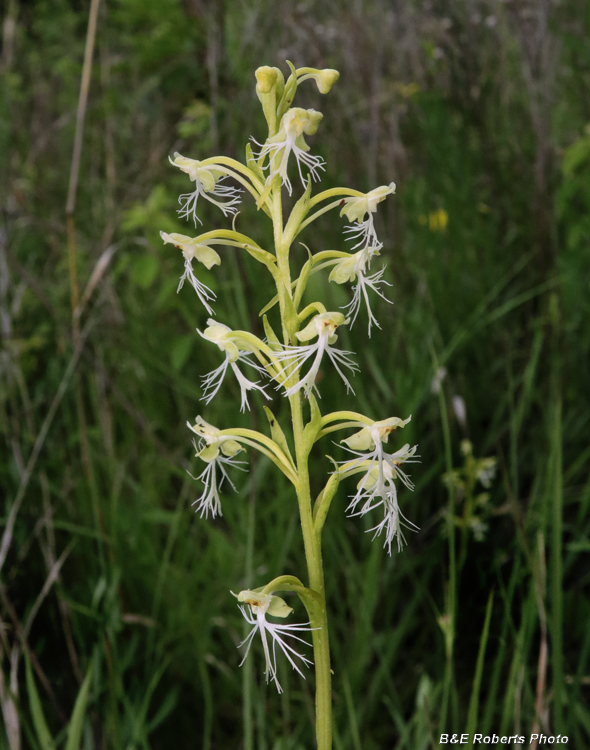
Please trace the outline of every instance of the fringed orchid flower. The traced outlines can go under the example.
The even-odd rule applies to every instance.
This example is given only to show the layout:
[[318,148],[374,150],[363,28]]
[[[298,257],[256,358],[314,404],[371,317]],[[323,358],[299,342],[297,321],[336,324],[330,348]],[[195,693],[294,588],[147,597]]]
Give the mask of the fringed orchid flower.
[[314,180],[319,181],[318,170],[324,170],[323,158],[309,154],[309,146],[305,143],[304,135],[311,135],[315,134],[323,115],[312,109],[292,108],[287,111],[282,118],[279,132],[274,136],[268,139],[259,152],[258,159],[268,156],[270,169],[266,184],[271,184],[276,175],[280,175],[283,184],[287,189],[290,196],[292,192],[292,187],[287,171],[289,157],[292,152],[295,156],[301,180],[305,187],[306,181],[302,172],[302,162]]
[[199,243],[196,239],[177,233],[168,234],[164,232],[159,232],[165,244],[172,244],[183,251],[184,263],[184,272],[180,279],[177,292],[181,290],[187,278],[190,282],[207,311],[211,315],[215,313],[209,304],[209,300],[215,300],[216,294],[195,276],[192,265],[194,259],[201,263],[209,270],[215,265],[220,265],[221,261],[219,254],[205,243]]
[[[169,159],[171,163],[189,176],[191,181],[195,182],[195,190],[191,193],[184,194],[179,197],[179,202],[182,206],[177,213],[182,217],[188,219],[192,218],[196,227],[197,221],[202,224],[196,213],[198,198],[201,196],[219,208],[225,216],[237,213],[237,206],[241,201],[240,195],[242,191],[238,189],[220,184],[227,176],[224,172],[212,166],[201,166],[201,162],[181,155],[176,151],[173,160]],[[228,199],[221,201],[212,197]]]
[[303,389],[307,397],[314,387],[324,353],[328,355],[338,373],[344,382],[348,391],[354,392],[350,383],[338,365],[345,366],[354,373],[360,368],[350,359],[351,352],[340,350],[333,347],[337,339],[335,332],[338,327],[349,322],[340,312],[326,312],[314,316],[307,326],[296,334],[297,340],[305,342],[317,337],[317,342],[309,345],[295,346],[286,346],[284,350],[276,354],[277,360],[282,361],[285,368],[293,366],[295,370],[299,370],[306,361],[314,357],[312,365],[308,373],[291,386],[287,387],[285,394],[289,397],[295,394],[298,390]]
[[[221,435],[221,431],[197,415],[194,426],[187,422],[187,426],[199,437],[199,442],[195,446],[197,452],[196,455],[208,465],[198,478],[205,485],[202,495],[192,504],[197,506],[196,511],[207,518],[210,511],[213,518],[222,514],[219,492],[224,480],[228,481],[235,492],[235,487],[227,474],[226,465],[243,471],[242,466],[245,462],[235,460],[235,456],[243,449],[233,435]],[[218,482],[217,471],[221,472],[221,478]]]
[[259,390],[269,401],[271,397],[266,394],[263,386],[258,385],[258,381],[254,382],[249,380],[240,370],[238,366],[239,361],[246,364],[262,374],[266,374],[266,370],[249,359],[253,352],[239,348],[240,340],[228,326],[218,323],[211,318],[207,321],[208,326],[203,333],[198,331],[202,337],[218,346],[221,351],[225,352],[225,360],[220,366],[202,378],[204,395],[201,400],[208,404],[216,395],[223,381],[228,368],[230,366],[240,384],[241,398],[241,411],[244,412],[245,408],[250,409],[247,394],[251,390]]
[[[293,611],[282,598],[269,594],[262,594],[255,591],[245,590],[236,595],[239,602],[243,602],[247,606],[240,606],[241,611],[248,624],[254,627],[239,647],[246,645],[246,651],[240,666],[247,657],[256,633],[260,633],[265,657],[265,674],[267,682],[273,680],[279,693],[283,692],[277,676],[276,653],[277,645],[284,654],[295,671],[305,677],[295,659],[308,666],[314,662],[296,651],[284,638],[288,636],[308,646],[309,644],[297,634],[303,632],[312,630],[308,623],[298,624],[277,624],[267,620],[267,615],[279,618],[285,618]],[[271,638],[272,648],[270,648],[267,635]]]

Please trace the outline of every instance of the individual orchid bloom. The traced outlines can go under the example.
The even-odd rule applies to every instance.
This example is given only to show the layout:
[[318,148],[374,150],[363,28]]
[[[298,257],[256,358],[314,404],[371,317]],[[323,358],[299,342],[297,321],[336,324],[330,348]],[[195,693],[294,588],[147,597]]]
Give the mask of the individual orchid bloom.
[[371,328],[373,324],[380,328],[379,324],[371,309],[368,292],[369,288],[386,302],[393,304],[379,289],[379,285],[384,284],[391,287],[391,284],[383,279],[384,267],[379,271],[371,275],[367,275],[371,257],[378,254],[382,246],[381,243],[370,255],[366,247],[349,257],[339,261],[330,274],[329,280],[341,284],[357,280],[357,284],[353,286],[353,299],[349,304],[343,307],[351,319],[351,329],[358,315],[363,299],[366,305],[369,317],[368,326],[368,335],[371,336]]
[[208,404],[216,395],[223,381],[228,368],[231,367],[239,383],[241,392],[241,411],[244,412],[249,406],[247,394],[248,390],[258,390],[264,395],[266,399],[270,400],[263,387],[258,385],[258,381],[254,382],[249,380],[239,369],[238,362],[248,364],[262,374],[266,374],[266,370],[250,360],[251,352],[239,348],[236,338],[232,329],[210,318],[207,322],[208,326],[203,333],[197,329],[198,333],[207,340],[217,345],[226,355],[224,362],[217,368],[202,378],[204,395],[201,400]]
[[369,257],[369,262],[376,249],[379,250],[382,246],[377,237],[374,225],[373,215],[377,209],[377,205],[389,195],[395,193],[396,186],[393,182],[388,186],[381,186],[360,197],[353,197],[345,198],[343,207],[339,215],[347,217],[353,224],[346,228],[345,232],[349,234],[351,240],[359,240],[353,249],[360,247],[373,249]]
[[383,452],[380,441],[375,444],[375,450],[365,453],[350,450],[357,456],[356,461],[346,463],[345,469],[367,471],[358,483],[356,494],[351,497],[351,501],[347,509],[350,516],[362,516],[379,507],[383,507],[383,520],[369,531],[375,531],[374,538],[385,531],[385,545],[390,555],[392,541],[397,536],[399,552],[405,543],[401,527],[417,530],[416,526],[406,519],[401,512],[397,498],[397,489],[394,480],[399,479],[409,490],[413,490],[414,486],[409,477],[401,467],[404,462],[414,460],[416,446],[405,445],[395,453]]
[[[392,542],[397,537],[398,553],[406,542],[402,530],[402,526],[415,531],[419,530],[417,526],[404,517],[399,507],[397,496],[397,490],[394,479],[399,477],[407,488],[413,490],[413,485],[406,474],[398,467],[403,461],[414,455],[416,447],[410,448],[408,444],[399,451],[393,454],[385,454],[387,459],[383,464],[383,484],[380,485],[378,467],[376,466],[359,482],[357,494],[348,509],[352,511],[350,515],[363,515],[381,506],[383,510],[383,521],[367,531],[375,531],[373,539],[385,532],[384,547],[387,547],[390,555]],[[363,498],[365,502],[360,510],[356,512],[356,506]]]
[[[252,626],[252,630],[239,646],[246,645],[246,650],[240,666],[243,664],[248,655],[256,633],[260,632],[265,658],[265,674],[267,683],[271,680],[275,682],[279,694],[283,692],[277,676],[276,653],[277,644],[287,658],[291,665],[301,676],[305,678],[296,660],[307,666],[311,665],[313,661],[299,653],[288,643],[283,639],[287,635],[308,646],[307,642],[297,634],[303,632],[312,630],[308,623],[283,625],[270,622],[266,619],[267,615],[279,618],[285,618],[293,611],[282,598],[271,594],[263,594],[259,592],[250,590],[243,590],[235,597],[247,606],[238,606],[248,624]],[[269,646],[268,635],[272,642],[272,650]]]
[[[207,518],[210,511],[213,518],[222,515],[219,491],[225,479],[236,492],[236,488],[226,472],[226,465],[243,471],[242,465],[246,462],[235,460],[235,456],[243,449],[232,435],[221,435],[221,431],[198,416],[194,426],[187,422],[187,426],[199,436],[199,443],[195,445],[197,451],[196,455],[208,465],[198,478],[205,485],[202,495],[192,504],[197,506],[196,511]],[[221,472],[221,477],[218,482],[217,471]]]
[[[200,196],[217,206],[225,216],[237,213],[237,206],[241,200],[240,195],[242,191],[238,189],[220,184],[227,176],[224,172],[214,166],[201,166],[201,161],[187,158],[175,151],[173,160],[169,159],[171,163],[189,176],[190,180],[196,183],[194,192],[181,195],[178,202],[183,206],[177,213],[182,217],[187,219],[192,218],[196,227],[197,221],[202,224],[196,213],[197,203]],[[211,196],[227,199],[223,201],[217,200]]]
[[[267,184],[271,184],[277,174],[281,176],[282,183],[287,189],[290,196],[292,192],[292,187],[287,171],[289,157],[292,152],[295,156],[301,180],[305,188],[306,181],[302,173],[302,162],[316,182],[320,180],[317,170],[324,170],[324,163],[322,158],[309,154],[309,146],[305,143],[304,135],[311,135],[315,134],[323,115],[313,109],[291,108],[283,115],[280,128],[277,134],[266,141],[258,155],[258,159],[268,156],[270,168]],[[275,162],[282,150],[282,154],[278,166],[274,166]]]
[[341,325],[348,324],[349,320],[345,318],[343,314],[338,312],[326,312],[314,316],[305,328],[296,333],[297,340],[304,342],[309,341],[317,336],[318,340],[314,344],[298,346],[285,346],[285,350],[276,354],[277,359],[283,362],[286,368],[293,365],[297,370],[308,360],[315,355],[311,368],[306,375],[293,385],[286,389],[285,395],[292,396],[302,388],[307,397],[315,386],[315,382],[324,353],[327,353],[338,373],[344,382],[348,391],[354,392],[350,383],[338,365],[342,365],[354,372],[360,370],[355,362],[350,359],[351,352],[336,349],[332,346],[337,340],[336,329]]
[[382,446],[388,442],[389,436],[396,429],[404,426],[411,420],[411,416],[405,420],[395,417],[373,422],[370,426],[358,422],[361,429],[342,442],[346,444],[346,449],[356,457],[352,460],[344,461],[340,471],[344,473],[365,473],[357,486],[357,492],[351,499],[348,509],[351,515],[364,515],[371,510],[382,505],[384,509],[384,520],[375,528],[376,535],[386,530],[386,545],[391,552],[391,542],[397,534],[399,549],[404,542],[400,526],[405,520],[399,509],[397,502],[397,490],[393,479],[399,479],[408,489],[413,490],[414,486],[409,477],[401,467],[402,463],[415,461],[417,446],[404,445],[401,449],[393,453],[386,452]]
[[205,242],[177,233],[168,234],[161,231],[160,235],[165,244],[172,244],[183,251],[184,263],[184,272],[180,279],[177,292],[181,290],[187,278],[195,290],[200,300],[210,315],[215,314],[208,301],[216,298],[215,293],[195,276],[192,266],[193,258],[203,264],[209,270],[215,265],[220,265],[221,261],[219,254]]
[[382,444],[388,442],[389,435],[397,429],[402,428],[411,421],[411,415],[405,420],[398,417],[391,417],[384,420],[374,421],[371,425],[367,425],[361,422],[356,423],[361,429],[349,437],[341,441],[347,445],[349,449],[364,451],[362,450],[374,449]]
[[[363,515],[377,506],[373,503],[376,498],[383,498],[387,494],[389,485],[397,478],[411,491],[415,488],[409,477],[401,467],[402,463],[414,461],[417,447],[406,444],[399,450],[393,453],[384,452],[378,443],[374,450],[366,453],[351,450],[358,458],[351,464],[354,469],[365,471],[364,475],[357,485],[357,492],[352,498],[347,510],[350,510],[352,515]],[[357,508],[362,501],[361,509],[357,513]],[[345,462],[348,467],[352,462]],[[382,504],[378,500],[377,505]]]

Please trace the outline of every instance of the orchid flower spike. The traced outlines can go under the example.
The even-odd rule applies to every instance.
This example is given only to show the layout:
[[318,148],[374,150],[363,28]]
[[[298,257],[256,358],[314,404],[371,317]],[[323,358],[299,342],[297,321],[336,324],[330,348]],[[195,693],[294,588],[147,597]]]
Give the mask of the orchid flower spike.
[[[238,210],[236,206],[240,203],[241,190],[220,184],[227,176],[223,171],[213,166],[201,166],[201,162],[181,155],[175,151],[173,160],[169,159],[171,163],[189,175],[191,181],[195,182],[195,188],[194,192],[181,195],[178,202],[183,206],[177,213],[182,217],[188,219],[192,217],[196,228],[197,222],[202,223],[196,214],[197,203],[200,195],[205,199],[220,208],[224,215],[235,214]],[[211,196],[228,199],[224,201],[217,200]]]
[[193,259],[199,261],[209,270],[215,265],[220,265],[221,261],[219,254],[205,242],[177,233],[168,234],[161,231],[160,235],[165,244],[172,244],[183,251],[184,263],[184,272],[180,279],[177,292],[181,290],[187,278],[195,290],[200,300],[210,315],[215,314],[208,301],[215,300],[216,296],[214,292],[197,279],[193,271],[192,264]]
[[[235,436],[229,435],[221,435],[221,431],[197,415],[194,426],[187,422],[187,426],[199,437],[199,442],[195,446],[197,451],[196,455],[208,465],[198,478],[204,485],[203,494],[192,504],[197,506],[196,511],[207,518],[210,511],[213,518],[222,514],[219,491],[226,478],[233,490],[237,490],[228,475],[225,467],[229,466],[242,470],[241,465],[245,463],[234,458],[242,449]],[[218,483],[217,470],[221,471],[221,478]]]
[[353,224],[347,227],[344,231],[350,234],[350,240],[359,240],[353,249],[360,247],[369,249],[369,263],[377,247],[378,251],[382,246],[378,240],[374,226],[373,215],[376,211],[378,203],[382,202],[388,195],[395,193],[396,186],[393,182],[386,186],[381,186],[360,197],[353,197],[345,198],[343,207],[339,215],[347,217]]
[[239,349],[240,338],[228,326],[221,324],[210,318],[207,322],[208,326],[203,333],[197,329],[198,333],[207,340],[217,345],[226,355],[224,362],[217,368],[202,378],[204,395],[201,400],[208,404],[215,396],[220,389],[229,365],[233,371],[239,383],[241,392],[241,411],[244,412],[246,408],[250,409],[247,395],[248,390],[258,390],[264,395],[266,399],[270,400],[264,389],[255,382],[249,380],[239,369],[238,362],[242,362],[249,365],[262,374],[266,374],[266,370],[254,362],[250,360],[251,350]]
[[347,390],[354,392],[350,383],[338,365],[344,365],[354,373],[359,370],[355,362],[349,358],[352,352],[337,349],[332,346],[337,340],[335,332],[338,327],[350,323],[341,312],[326,312],[314,316],[305,328],[295,334],[298,340],[304,342],[309,341],[317,336],[317,342],[311,345],[293,346],[285,346],[284,351],[276,354],[277,359],[284,363],[285,369],[294,366],[294,370],[298,371],[306,361],[316,354],[309,372],[293,385],[287,388],[285,394],[289,397],[295,394],[298,390],[303,389],[307,397],[314,387],[324,353],[326,352],[346,386]]
[[[238,600],[247,606],[238,606],[248,624],[254,627],[239,647],[246,645],[246,650],[240,666],[242,665],[247,657],[256,633],[260,632],[265,658],[265,673],[267,684],[270,678],[274,682],[280,695],[283,691],[277,676],[276,653],[277,644],[292,666],[301,676],[305,677],[295,659],[299,659],[306,666],[312,665],[313,661],[299,653],[283,639],[287,635],[309,646],[307,642],[297,634],[306,631],[310,631],[309,623],[283,625],[270,622],[266,619],[267,615],[279,618],[285,618],[293,611],[282,598],[271,594],[263,594],[258,591],[244,590],[235,596]],[[270,649],[267,634],[272,639],[272,650]]]
[[305,188],[306,181],[302,173],[302,162],[315,182],[320,180],[317,170],[324,170],[324,161],[319,157],[309,154],[309,146],[305,143],[304,135],[311,135],[315,134],[323,115],[313,109],[291,108],[283,115],[278,133],[272,137],[262,146],[257,158],[269,157],[270,170],[266,184],[270,184],[276,175],[281,175],[282,185],[286,186],[288,193],[292,195],[292,187],[287,171],[289,157],[292,152],[295,156],[301,180]]
[[[381,328],[371,309],[369,300],[368,289],[373,291],[386,302],[393,304],[379,289],[380,284],[392,285],[383,279],[385,267],[371,275],[365,274],[370,265],[369,247],[365,247],[353,255],[338,262],[334,267],[329,277],[329,281],[333,281],[338,284],[354,281],[356,278],[357,282],[353,287],[353,300],[347,305],[343,306],[351,320],[351,329],[358,315],[363,299],[365,302],[369,316],[368,327],[368,335],[371,336],[371,328],[373,323],[378,328]],[[373,248],[372,255],[378,255],[382,246],[380,242],[378,247]]]

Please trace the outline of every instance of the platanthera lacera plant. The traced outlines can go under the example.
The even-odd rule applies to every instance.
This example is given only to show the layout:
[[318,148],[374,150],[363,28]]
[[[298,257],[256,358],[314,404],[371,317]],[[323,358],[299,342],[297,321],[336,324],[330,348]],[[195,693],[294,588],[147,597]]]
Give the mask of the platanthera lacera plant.
[[[403,516],[398,503],[398,487],[414,488],[403,466],[416,459],[416,446],[396,445],[393,433],[406,425],[410,418],[387,417],[377,420],[348,409],[323,415],[318,404],[316,378],[321,366],[329,377],[341,377],[348,393],[354,394],[351,378],[359,368],[353,354],[338,346],[338,328],[353,325],[365,309],[369,332],[379,325],[369,305],[378,296],[385,299],[383,269],[373,267],[382,247],[373,222],[379,203],[396,191],[394,183],[363,193],[349,188],[335,188],[312,194],[312,187],[320,181],[325,162],[313,153],[306,139],[315,135],[323,116],[319,111],[292,106],[299,85],[310,79],[326,95],[340,75],[333,69],[294,68],[290,63],[291,73],[286,83],[281,70],[265,66],[256,70],[256,90],[269,128],[266,141],[247,143],[245,164],[222,155],[198,161],[175,152],[171,163],[187,175],[194,189],[180,196],[180,215],[198,225],[199,199],[216,205],[226,217],[234,216],[233,228],[205,232],[195,237],[162,233],[163,241],[181,249],[184,267],[178,290],[188,280],[204,309],[203,344],[218,347],[220,366],[203,377],[203,401],[207,404],[222,391],[225,377],[237,378],[241,393],[241,410],[250,409],[249,396],[256,391],[268,400],[275,389],[290,402],[293,453],[273,413],[265,406],[270,435],[249,429],[213,426],[200,416],[187,426],[196,434],[195,447],[204,468],[198,478],[205,487],[195,504],[202,517],[222,515],[221,491],[232,486],[236,470],[244,469],[244,446],[250,446],[269,458],[291,483],[298,503],[307,567],[308,587],[293,575],[283,575],[254,590],[243,590],[237,594],[239,608],[252,629],[243,644],[246,657],[258,633],[262,642],[266,678],[281,692],[276,663],[277,652],[282,652],[299,675],[312,661],[306,638],[311,637],[316,678],[316,741],[319,750],[331,749],[331,672],[321,547],[322,528],[341,481],[354,476],[358,482],[345,510],[352,516],[372,515],[374,536],[383,539],[388,552],[395,541],[400,550],[405,541],[402,528],[416,528]],[[233,330],[215,317],[215,294],[198,277],[200,264],[210,269],[222,262],[216,247],[236,247],[264,266],[277,290],[262,312],[280,316],[280,328],[272,326],[266,314],[262,315],[266,337],[264,341],[249,331]],[[320,216],[335,209],[345,221],[342,250],[311,251],[297,278],[293,278],[291,249],[297,237]],[[325,484],[312,502],[308,461],[313,444],[339,432],[347,460],[332,465]],[[351,287],[351,302],[341,311],[328,310],[319,299],[300,307],[310,275],[329,269],[329,281]],[[241,196],[249,192],[264,219],[272,222],[274,246],[265,248],[234,227]],[[296,592],[307,610],[308,622],[290,625],[286,620],[293,610],[275,593],[281,591]],[[283,188],[292,196],[296,182],[301,182],[301,194],[288,217],[283,216]]]

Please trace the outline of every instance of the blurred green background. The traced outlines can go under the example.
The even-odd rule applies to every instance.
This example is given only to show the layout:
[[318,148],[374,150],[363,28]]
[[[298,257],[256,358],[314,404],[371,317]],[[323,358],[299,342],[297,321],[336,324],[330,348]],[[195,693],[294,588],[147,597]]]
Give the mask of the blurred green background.
[[[198,159],[219,153],[242,159],[249,136],[266,137],[253,74],[258,65],[333,67],[342,73],[330,95],[321,97],[312,83],[303,84],[296,103],[325,113],[311,149],[328,161],[322,188],[343,184],[363,191],[394,180],[399,190],[378,208],[377,224],[394,305],[376,306],[382,329],[368,339],[363,317],[342,339],[363,366],[350,398],[333,378],[322,389],[322,409],[354,408],[376,418],[413,416],[402,438],[418,445],[422,462],[411,467],[416,492],[400,491],[401,511],[422,529],[391,557],[366,532],[372,520],[345,517],[347,485],[333,502],[324,537],[334,676],[335,750],[425,749],[437,746],[445,691],[450,696],[444,731],[529,735],[534,730],[568,735],[570,748],[590,748],[590,320],[590,4],[582,0],[312,1],[100,0],[70,247],[75,256],[82,313],[73,326],[66,209],[90,2],[86,0],[3,0],[1,97],[0,350],[0,658],[1,748],[174,748],[299,750],[313,746],[313,675],[304,682],[281,661],[282,696],[265,684],[259,643],[239,670],[243,620],[229,591],[262,584],[279,573],[304,574],[295,495],[267,461],[251,456],[250,470],[223,499],[224,516],[211,523],[196,517],[190,505],[201,493],[187,422],[201,412],[213,424],[267,428],[256,393],[251,414],[237,415],[239,388],[229,377],[211,406],[202,406],[199,378],[222,361],[195,331],[208,317],[189,286],[175,294],[183,259],[158,233],[193,229],[176,218],[177,197],[189,184],[166,160],[175,150]],[[220,268],[199,272],[217,296],[220,321],[263,334],[258,312],[273,294],[253,261],[225,247]],[[331,212],[300,237],[313,251],[343,247],[343,220]],[[238,225],[264,246],[272,240],[266,218],[245,198]],[[317,274],[312,290],[332,310],[348,301],[350,291]],[[469,438],[475,458],[496,458],[497,474],[486,491],[460,444]],[[456,567],[449,569],[449,510],[454,497]],[[205,228],[228,226],[218,210],[202,205]],[[314,483],[319,490],[331,465],[317,450]],[[280,395],[270,406],[287,427]],[[296,264],[306,259],[306,248],[294,246]],[[323,451],[338,457],[338,449],[326,439]]]

